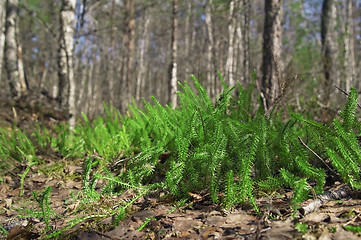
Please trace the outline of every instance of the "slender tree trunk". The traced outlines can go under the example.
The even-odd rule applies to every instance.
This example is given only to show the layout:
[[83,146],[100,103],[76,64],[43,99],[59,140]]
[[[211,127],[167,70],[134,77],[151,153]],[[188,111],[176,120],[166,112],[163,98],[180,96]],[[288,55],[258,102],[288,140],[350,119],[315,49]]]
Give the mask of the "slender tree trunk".
[[125,0],[125,18],[124,22],[126,27],[124,37],[124,44],[125,48],[123,65],[122,74],[122,83],[123,87],[121,90],[125,97],[122,102],[122,111],[126,111],[125,110],[127,106],[130,102],[133,91],[136,92],[133,88],[134,84],[132,84],[133,59],[134,45],[135,25],[134,12],[134,0]]
[[250,17],[251,1],[249,0],[242,0],[242,4],[243,14],[242,13],[243,19],[243,39],[242,37],[243,43],[243,51],[244,49],[243,56],[243,66],[244,78],[247,83],[250,81],[250,46],[249,42],[250,36]]
[[236,72],[239,77],[240,82],[244,83],[245,78],[244,75],[244,65],[243,67],[244,59],[244,49],[243,42],[242,26],[240,21],[238,21],[236,25],[237,25],[236,29],[236,33],[235,46],[237,46],[237,52],[236,56],[238,60],[235,65],[236,67],[234,72]]
[[185,65],[185,70],[184,75],[185,73],[185,79],[187,79],[189,78],[190,66],[190,61],[189,61],[191,57],[189,54],[190,52],[190,40],[192,32],[192,25],[190,25],[190,20],[192,12],[192,1],[188,1],[187,6],[187,14],[185,22],[185,52],[184,54],[187,60],[188,60]]
[[279,94],[279,87],[281,63],[280,61],[281,53],[282,29],[281,23],[282,17],[282,0],[265,0],[265,17],[263,37],[263,45],[262,80],[261,89],[265,105],[265,109],[268,110],[274,102],[276,98]]
[[1,83],[2,77],[3,59],[4,53],[5,35],[5,17],[6,13],[5,8],[6,10],[5,0],[0,0],[0,85]]
[[16,30],[16,20],[17,16],[18,0],[6,0],[6,13],[5,36],[5,68],[8,76],[8,80],[12,97],[17,97],[21,95],[21,88],[19,76],[18,61],[17,51]]
[[170,69],[170,84],[169,89],[170,95],[170,99],[169,101],[174,109],[177,105],[177,93],[176,95],[177,89],[177,43],[178,35],[177,37],[178,28],[177,19],[178,5],[177,0],[173,0],[173,8],[172,15],[173,21],[172,28],[171,47],[172,51]]
[[234,43],[235,25],[236,23],[234,14],[235,2],[236,1],[232,0],[231,1],[229,5],[229,15],[228,32],[229,36],[228,41],[229,39],[227,58],[226,63],[226,67],[228,75],[228,81],[230,86],[234,86],[235,85],[234,76]]
[[217,93],[217,76],[216,72],[217,70],[216,49],[215,45],[216,46],[214,34],[213,23],[212,17],[213,1],[209,0],[208,4],[206,5],[205,14],[205,19],[207,30],[208,39],[207,62],[207,93],[213,98],[215,98]]
[[149,43],[149,25],[150,19],[148,15],[147,10],[145,10],[144,16],[144,20],[142,37],[140,41],[139,56],[139,68],[137,77],[136,92],[135,98],[137,102],[140,102],[141,94],[142,84],[145,80],[146,66],[146,62],[144,61],[145,55],[147,51]]
[[59,43],[59,47],[58,54],[59,52],[58,60],[59,70],[58,68],[59,84],[59,91],[58,95],[60,106],[68,110],[71,117],[69,118],[70,129],[74,129],[75,125],[76,115],[75,82],[74,76],[73,55],[74,42],[73,44],[74,31],[75,9],[76,0],[62,0],[61,4],[60,21]]
[[115,49],[115,45],[114,28],[114,20],[115,4],[115,0],[112,0],[111,10],[110,17],[110,50],[109,52],[110,60],[108,68],[109,66],[109,96],[111,101],[114,101],[114,90],[115,92],[114,85],[115,87],[114,83],[115,75],[114,67],[115,57],[114,59],[115,52],[114,54]]
[[205,11],[205,20],[207,28],[208,40],[207,60],[206,62],[207,68],[206,66],[207,76],[207,93],[211,96],[213,96],[213,83],[212,78],[213,80],[212,73],[213,73],[212,66],[212,56],[214,45],[213,32],[212,25],[211,12],[211,8],[212,0],[210,0],[207,5]]
[[353,19],[353,9],[352,0],[347,0],[346,3],[346,21],[344,33],[345,35],[344,39],[345,45],[345,78],[345,85],[346,91],[349,91],[351,86],[356,83],[354,82],[355,76],[355,65],[354,44],[354,37],[353,26],[354,28]]
[[337,42],[335,30],[336,26],[336,20],[337,14],[336,9],[335,0],[324,0],[322,8],[321,27],[321,36],[323,51],[322,50],[323,55],[322,56],[325,79],[323,86],[324,91],[322,100],[323,104],[328,105],[330,101],[330,97],[333,85],[334,84],[338,84],[337,69],[336,65],[337,57]]
[[23,93],[27,91],[28,89],[28,84],[26,80],[24,66],[22,50],[22,48],[20,44],[17,44],[17,49],[18,63],[19,79],[21,91]]

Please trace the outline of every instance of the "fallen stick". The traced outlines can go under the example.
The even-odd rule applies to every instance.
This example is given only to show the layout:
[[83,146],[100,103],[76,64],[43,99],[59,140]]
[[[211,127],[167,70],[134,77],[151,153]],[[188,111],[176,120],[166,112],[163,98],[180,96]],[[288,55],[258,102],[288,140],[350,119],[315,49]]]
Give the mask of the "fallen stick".
[[350,196],[350,191],[347,185],[343,185],[337,189],[333,190],[325,191],[324,193],[320,194],[317,195],[316,199],[312,201],[305,206],[301,207],[299,211],[302,216],[308,215],[307,214],[317,210],[323,205],[329,201],[334,200],[338,200],[346,198]]

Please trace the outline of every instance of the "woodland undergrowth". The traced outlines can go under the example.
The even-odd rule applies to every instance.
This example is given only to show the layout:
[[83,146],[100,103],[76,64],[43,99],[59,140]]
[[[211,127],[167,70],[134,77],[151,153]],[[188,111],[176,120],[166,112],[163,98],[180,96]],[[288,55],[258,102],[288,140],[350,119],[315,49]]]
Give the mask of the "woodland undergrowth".
[[[356,115],[358,93],[353,87],[348,96],[347,104],[337,117],[328,125],[317,122],[303,114],[291,113],[286,121],[279,110],[266,115],[261,101],[254,103],[254,82],[244,89],[241,85],[237,86],[238,96],[234,97],[235,88],[230,88],[223,82],[224,89],[214,104],[196,78],[192,75],[192,84],[180,84],[179,100],[180,106],[174,109],[170,106],[163,106],[154,98],[152,103],[146,101],[144,109],[140,109],[134,104],[130,106],[128,114],[123,116],[111,104],[105,107],[105,114],[91,121],[84,115],[72,133],[66,125],[59,125],[50,130],[37,125],[31,134],[26,134],[14,126],[12,130],[0,129],[0,168],[3,175],[7,174],[14,164],[28,163],[19,178],[24,179],[31,166],[44,163],[36,154],[40,152],[52,151],[68,159],[84,158],[83,175],[83,195],[90,199],[98,199],[103,195],[119,194],[128,189],[135,189],[141,195],[152,189],[165,189],[172,198],[180,200],[189,197],[189,193],[207,192],[212,202],[221,204],[224,208],[234,207],[244,203],[251,203],[257,211],[256,200],[260,191],[269,192],[289,189],[293,191],[292,201],[293,207],[316,193],[321,193],[327,181],[343,181],[353,189],[361,189],[360,169],[361,165],[361,156],[359,140],[361,125]],[[125,213],[124,209],[132,203],[127,202],[118,209],[118,220],[122,219]],[[101,179],[104,183],[101,191],[95,190],[96,183]]]

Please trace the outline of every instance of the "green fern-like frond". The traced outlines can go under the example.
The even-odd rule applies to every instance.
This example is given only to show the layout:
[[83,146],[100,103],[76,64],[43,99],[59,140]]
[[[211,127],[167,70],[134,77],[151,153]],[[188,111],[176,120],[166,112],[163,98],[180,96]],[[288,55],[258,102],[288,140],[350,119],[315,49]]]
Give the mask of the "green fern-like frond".
[[340,112],[340,116],[342,117],[343,121],[343,127],[344,127],[346,131],[350,131],[353,126],[354,128],[356,118],[355,118],[357,103],[358,97],[357,90],[353,87],[352,87],[348,96],[348,100],[346,104],[345,109]]

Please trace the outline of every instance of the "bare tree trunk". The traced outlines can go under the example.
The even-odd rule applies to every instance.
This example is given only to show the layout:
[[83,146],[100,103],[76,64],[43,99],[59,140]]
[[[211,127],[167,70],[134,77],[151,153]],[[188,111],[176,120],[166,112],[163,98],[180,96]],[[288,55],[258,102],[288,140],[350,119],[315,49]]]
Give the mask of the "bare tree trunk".
[[324,0],[322,8],[321,27],[321,36],[323,51],[323,64],[324,70],[325,80],[323,87],[324,90],[322,102],[327,105],[329,104],[333,84],[338,84],[337,70],[336,66],[337,56],[337,47],[336,42],[337,42],[335,30],[337,13],[336,10],[335,0]]
[[22,48],[20,44],[17,44],[17,47],[18,63],[19,79],[21,91],[23,93],[27,91],[28,89],[28,85],[25,76],[24,64],[23,61]]
[[251,1],[249,0],[242,0],[243,18],[243,51],[244,49],[243,58],[243,64],[244,78],[247,83],[250,81],[250,46],[249,42],[250,36],[250,17]]
[[[190,18],[192,11],[192,1],[188,1],[187,6],[187,14],[185,22],[185,51],[184,56],[185,54],[186,59],[190,59],[191,56],[189,55],[190,51],[190,40],[192,32],[192,28],[193,26],[190,27]],[[185,67],[185,79],[189,79],[189,75],[190,69],[189,70],[190,63],[191,62],[187,61]]]
[[134,0],[125,0],[125,18],[124,22],[126,27],[124,37],[124,44],[125,48],[123,65],[122,74],[122,84],[123,86],[121,90],[123,94],[124,98],[122,102],[122,111],[125,111],[126,107],[130,102],[134,84],[132,84],[133,59],[134,43],[134,36],[135,32],[134,28],[135,26],[134,11]]
[[76,113],[76,108],[74,71],[73,60],[73,51],[74,45],[73,41],[74,33],[75,8],[76,0],[62,0],[61,4],[62,3],[60,15],[59,49],[58,52],[59,53],[58,60],[59,70],[58,68],[59,84],[59,91],[58,96],[60,107],[64,108],[68,110],[71,117],[70,116],[69,122],[71,131],[75,127]]
[[238,60],[235,65],[236,67],[234,72],[236,72],[239,77],[239,81],[244,82],[245,79],[244,74],[244,65],[243,67],[244,59],[244,50],[243,41],[242,26],[240,21],[237,21],[236,33],[235,46],[237,46],[237,54],[236,56]]
[[114,48],[115,44],[114,29],[114,20],[115,4],[115,0],[112,0],[111,10],[110,17],[110,49],[109,53],[110,57],[109,68],[109,77],[108,75],[109,81],[109,96],[111,101],[114,101],[114,90],[115,92],[114,85],[115,74],[114,67],[114,63],[115,61],[114,54],[115,49]]
[[265,105],[265,109],[268,110],[274,102],[276,98],[279,94],[280,77],[281,61],[280,63],[281,52],[282,30],[281,22],[282,16],[282,0],[265,0],[265,17],[263,37],[263,45],[262,80],[261,89]]
[[6,15],[5,6],[5,0],[0,0],[0,85],[1,83],[2,77],[3,59],[4,53],[5,35],[5,13]]
[[177,0],[173,0],[173,4],[172,19],[173,17],[172,31],[171,46],[172,52],[170,68],[170,84],[169,89],[170,94],[170,98],[169,102],[174,109],[177,105],[177,93],[176,95],[177,89],[177,40],[178,38],[177,33],[178,29],[177,22],[177,17],[178,7]]
[[213,98],[215,98],[217,93],[216,72],[216,66],[217,68],[216,60],[216,56],[215,41],[214,34],[212,17],[211,13],[213,6],[213,1],[209,0],[205,10],[205,20],[207,28],[208,40],[209,40],[207,54],[207,93]]
[[228,32],[229,36],[228,41],[229,39],[227,58],[226,63],[226,67],[228,75],[228,81],[230,86],[234,86],[235,85],[234,76],[233,78],[234,72],[233,66],[234,62],[233,60],[234,56],[234,43],[235,25],[236,23],[234,14],[235,2],[236,1],[232,0],[231,1],[229,5],[230,10],[229,11],[229,15]]
[[136,92],[135,98],[137,102],[140,102],[141,92],[142,86],[142,82],[144,82],[145,78],[146,68],[146,64],[144,60],[146,51],[147,51],[149,43],[149,25],[150,19],[148,15],[147,10],[145,10],[144,16],[144,20],[142,38],[140,41],[140,47],[139,52],[140,50],[139,57],[139,68],[137,77]]
[[344,65],[345,69],[345,85],[346,91],[349,91],[351,86],[356,83],[354,81],[356,73],[355,72],[355,65],[354,44],[354,34],[353,29],[354,25],[353,20],[353,9],[352,0],[347,0],[346,3],[346,21],[344,33],[345,35],[344,39],[345,47],[345,53],[344,51],[345,57]]
[[16,20],[17,16],[18,0],[6,0],[6,14],[5,37],[5,66],[8,77],[9,84],[12,97],[17,97],[21,95],[21,87],[19,79],[18,60],[17,52],[16,29]]

